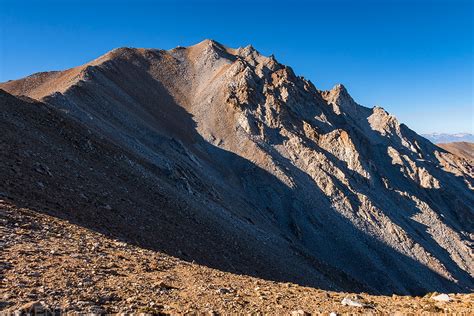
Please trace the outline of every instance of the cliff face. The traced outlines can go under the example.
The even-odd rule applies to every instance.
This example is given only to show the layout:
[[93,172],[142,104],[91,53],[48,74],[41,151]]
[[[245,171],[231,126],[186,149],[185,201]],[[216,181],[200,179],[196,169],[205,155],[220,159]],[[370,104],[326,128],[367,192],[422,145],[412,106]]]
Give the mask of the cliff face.
[[[45,205],[60,203],[49,212],[91,228],[122,236],[128,240],[221,269],[326,288],[391,293],[415,293],[429,291],[467,291],[473,288],[472,238],[474,213],[474,169],[470,162],[456,157],[419,136],[381,108],[367,108],[357,104],[341,84],[328,91],[319,91],[311,82],[296,76],[290,68],[260,54],[252,46],[232,50],[212,41],[207,40],[194,46],[169,50],[123,48],[114,50],[88,64],[62,72],[43,73],[1,84],[0,88],[14,95],[24,95],[42,102],[41,106],[30,100],[20,100],[2,93],[2,119],[13,127],[1,138],[8,151],[2,151],[2,175],[8,180],[0,190],[7,195]],[[26,171],[35,162],[51,171],[52,177],[39,173],[43,187],[29,189],[35,197],[27,196],[24,187],[12,183],[36,183],[9,169],[16,160]],[[39,152],[33,159],[23,155],[26,150]]]

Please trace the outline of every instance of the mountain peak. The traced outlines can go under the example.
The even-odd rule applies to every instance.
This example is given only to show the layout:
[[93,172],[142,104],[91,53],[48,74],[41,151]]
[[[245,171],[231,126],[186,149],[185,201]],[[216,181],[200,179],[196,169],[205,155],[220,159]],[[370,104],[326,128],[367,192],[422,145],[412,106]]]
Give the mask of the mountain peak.
[[347,93],[347,90],[345,86],[341,83],[337,83],[333,88],[332,90],[338,91],[340,92]]
[[222,44],[221,44],[215,40],[211,39],[205,39],[202,41],[195,45],[199,45],[203,44],[208,45],[215,45],[222,46]]
[[340,114],[345,111],[350,112],[354,110],[357,105],[348,92],[346,88],[342,83],[338,83],[330,90],[322,91],[322,96],[331,106],[332,104],[333,109],[336,114]]
[[[197,259],[203,263],[248,274],[264,270],[267,277],[301,281],[309,285],[388,292],[452,291],[473,289],[473,266],[466,237],[472,231],[473,187],[474,173],[469,165],[444,152],[398,123],[396,119],[380,108],[369,109],[356,104],[342,83],[327,91],[320,91],[293,73],[289,67],[275,63],[271,57],[262,56],[250,45],[234,50],[209,39],[190,47],[168,50],[120,48],[112,51],[87,64],[63,71],[48,73],[0,84],[0,88],[17,95],[23,94],[48,103],[46,107],[3,105],[0,119],[6,133],[0,133],[1,143],[9,146],[0,152],[0,162],[4,162],[0,191],[17,198],[38,197],[37,202],[47,201],[47,206],[56,205],[55,197],[66,203],[57,208],[57,215],[110,231],[121,231],[136,243],[182,251],[190,259]],[[36,148],[41,155],[26,154]]]
[[209,48],[223,50],[227,50],[227,47],[226,47],[222,44],[212,39],[204,39],[204,40],[194,45],[189,46],[188,48]]
[[348,99],[352,100],[352,98],[349,93],[347,89],[342,83],[338,83],[331,89],[332,93],[340,99]]
[[250,57],[254,57],[253,58],[261,56],[261,55],[251,44],[248,45],[244,47],[239,47],[236,51],[237,55],[238,55],[244,58]]

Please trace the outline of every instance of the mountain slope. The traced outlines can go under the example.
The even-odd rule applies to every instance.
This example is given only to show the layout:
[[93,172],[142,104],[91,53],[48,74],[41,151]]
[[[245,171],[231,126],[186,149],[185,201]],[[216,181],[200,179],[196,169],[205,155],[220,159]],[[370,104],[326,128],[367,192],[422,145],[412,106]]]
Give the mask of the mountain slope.
[[[385,313],[389,311],[402,313],[441,312],[467,315],[473,308],[474,294],[449,294],[450,302],[437,301],[433,297],[437,293],[431,293],[422,297],[400,296],[375,296],[362,293],[357,295],[341,292],[333,292],[286,283],[276,282],[224,272],[174,258],[162,253],[134,246],[27,208],[19,208],[0,198],[0,232],[4,233],[2,259],[6,263],[3,276],[5,281],[0,289],[0,310],[6,315],[26,313],[34,307],[55,313],[82,314],[136,314],[140,313],[164,315],[201,314],[234,314],[261,313],[274,315],[311,313],[318,314],[335,312],[339,314]],[[346,306],[341,303],[346,297],[369,306],[363,308]]]
[[[320,280],[325,288],[338,288],[321,276],[316,268],[316,263],[309,263],[298,255],[290,244],[281,237],[275,239],[267,248],[261,249],[261,240],[265,241],[263,233],[250,223],[251,219],[241,219],[226,213],[217,203],[218,197],[211,191],[202,186],[200,191],[193,192],[191,186],[203,183],[189,183],[193,176],[187,165],[192,163],[184,148],[178,142],[171,139],[161,139],[161,148],[166,151],[168,159],[173,159],[173,164],[166,166],[153,165],[133,153],[118,147],[101,136],[97,136],[87,127],[72,120],[56,109],[42,103],[22,101],[1,91],[1,122],[6,131],[1,138],[1,175],[4,180],[0,185],[1,195],[21,206],[25,205],[49,214],[144,247],[161,250],[173,255],[222,269],[282,280],[290,279],[303,284]],[[297,269],[281,270],[281,266],[290,266],[296,263]],[[239,206],[239,200],[234,200],[235,207]],[[252,216],[254,222],[260,219],[256,216]]]
[[450,143],[441,143],[436,145],[460,157],[471,161],[471,164],[474,160],[474,143],[464,142],[454,142]]
[[[78,164],[61,172],[67,175],[82,170],[83,181],[75,184],[79,192],[89,186],[107,189],[107,195],[88,199],[91,204],[106,203],[105,211],[87,207],[79,208],[68,191],[61,198],[72,203],[55,211],[57,216],[72,219],[82,225],[115,234],[127,233],[126,239],[220,269],[325,288],[361,290],[377,293],[417,293],[429,291],[467,291],[473,288],[472,238],[474,211],[473,168],[470,163],[441,150],[403,125],[381,108],[370,109],[356,104],[342,85],[323,92],[272,57],[261,56],[252,46],[232,50],[208,39],[194,46],[169,50],[121,48],[110,52],[90,63],[67,71],[42,74],[1,84],[0,88],[16,95],[23,95],[45,102],[44,106],[70,124],[84,144],[97,139],[94,151],[101,151],[105,143],[114,148],[108,153],[94,153],[94,159],[75,149],[68,155],[84,161],[84,168]],[[26,123],[26,114],[16,118],[18,124],[32,127],[30,136],[15,128],[5,143],[10,149],[1,160],[11,159],[13,153],[18,153],[17,161],[27,161],[16,148],[35,146],[37,138],[49,140],[50,146],[59,143],[56,124],[50,124],[47,134],[36,126],[35,113]],[[42,162],[50,170],[61,165],[64,148],[54,161],[50,156]],[[22,187],[0,189],[13,197],[24,193]],[[56,198],[43,193],[36,201],[55,203]],[[4,117],[17,114],[15,105],[6,105]],[[22,177],[7,171],[11,183],[23,181]],[[92,180],[90,168],[98,173]],[[120,215],[108,214],[109,207]],[[43,185],[57,185],[55,180]],[[4,95],[13,104],[13,97]]]

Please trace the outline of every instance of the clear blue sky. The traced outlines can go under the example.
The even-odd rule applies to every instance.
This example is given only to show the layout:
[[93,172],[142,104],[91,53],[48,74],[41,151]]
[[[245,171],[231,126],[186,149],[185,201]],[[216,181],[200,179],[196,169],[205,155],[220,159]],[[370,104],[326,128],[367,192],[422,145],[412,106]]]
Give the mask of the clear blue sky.
[[417,132],[474,132],[473,73],[473,1],[438,0],[398,1],[285,1],[119,1],[52,1],[0,0],[0,81],[19,78],[40,71],[64,69],[84,63],[114,48],[123,46],[165,48],[191,45],[209,37],[231,47],[245,46],[250,43],[264,54],[274,53],[279,61],[291,66],[296,73],[312,80],[319,89],[328,89],[337,83],[343,83],[358,103],[368,106],[381,105]]

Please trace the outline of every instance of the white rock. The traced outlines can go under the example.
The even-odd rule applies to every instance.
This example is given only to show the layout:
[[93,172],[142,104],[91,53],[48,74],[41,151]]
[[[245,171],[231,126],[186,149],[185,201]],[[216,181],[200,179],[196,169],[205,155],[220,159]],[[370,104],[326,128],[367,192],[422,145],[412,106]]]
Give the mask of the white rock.
[[452,300],[449,295],[445,294],[441,294],[437,295],[430,298],[437,301],[445,302],[448,302]]
[[294,311],[293,311],[289,314],[292,316],[304,316],[311,315],[303,310],[296,310]]
[[366,305],[357,301],[352,300],[348,298],[344,298],[341,302],[342,305],[357,307],[363,307]]

